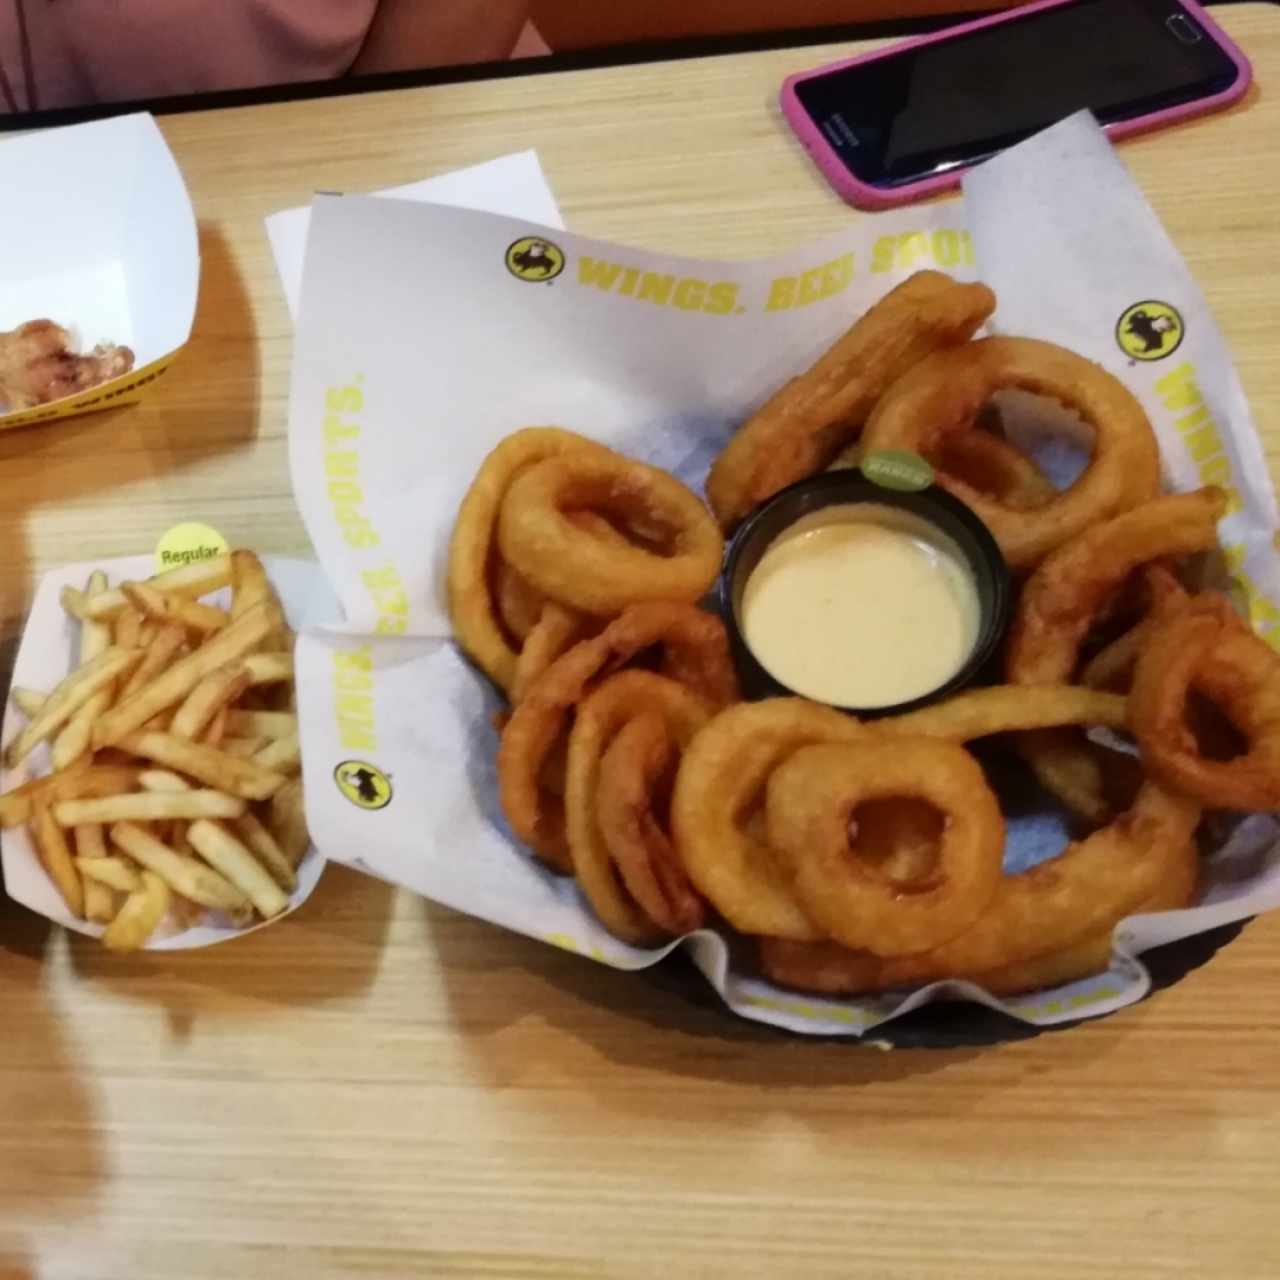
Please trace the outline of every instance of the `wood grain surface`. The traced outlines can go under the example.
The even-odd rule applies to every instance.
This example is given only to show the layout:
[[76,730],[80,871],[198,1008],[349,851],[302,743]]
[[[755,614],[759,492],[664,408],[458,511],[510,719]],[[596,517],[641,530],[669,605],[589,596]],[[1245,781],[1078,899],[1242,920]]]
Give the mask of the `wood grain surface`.
[[[0,906],[0,1280],[242,1280],[259,1277],[935,1277],[944,1280],[1060,1280],[1280,1276],[1280,917],[1258,920],[1207,966],[1143,1005],[1091,1026],[996,1049],[889,1053],[787,1037],[726,1017],[678,971],[628,977],[444,910],[342,869],[331,869],[305,910],[275,928],[207,952],[114,959],[11,905]],[[39,571],[61,561],[139,552],[179,518],[209,519],[234,541],[277,552],[307,548],[289,491],[284,433],[290,334],[261,219],[320,188],[356,191],[406,181],[535,145],[574,229],[660,249],[723,256],[766,254],[837,229],[850,218],[782,128],[772,102],[782,75],[842,51],[806,49],[171,117],[162,121],[196,199],[206,269],[191,348],[145,406],[0,437],[0,628],[13,644]],[[1280,8],[1256,3],[1218,11],[1254,60],[1260,85],[1232,112],[1125,145],[1125,156],[1201,283],[1231,343],[1274,469],[1280,440],[1280,96]]]

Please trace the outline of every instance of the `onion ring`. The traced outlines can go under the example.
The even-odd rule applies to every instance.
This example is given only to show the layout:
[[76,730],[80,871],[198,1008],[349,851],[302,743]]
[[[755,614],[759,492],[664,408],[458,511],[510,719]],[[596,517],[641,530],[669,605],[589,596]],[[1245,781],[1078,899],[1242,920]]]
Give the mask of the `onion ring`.
[[[1016,685],[1070,681],[1078,665],[1080,648],[1090,627],[1114,593],[1136,569],[1166,557],[1181,557],[1215,547],[1217,522],[1225,510],[1225,493],[1211,486],[1191,493],[1161,497],[1085,531],[1049,555],[1025,583],[1010,634],[1006,663],[1007,678]],[[1111,805],[1105,794],[1103,770],[1095,755],[1071,735],[1035,733],[1024,738],[1019,747],[1043,786],[1077,813],[1098,824],[1111,816]]]
[[547,599],[501,558],[497,557],[491,573],[493,607],[502,631],[518,643],[514,649],[519,649],[540,618]]
[[1011,631],[1006,671],[1014,684],[1069,681],[1076,667],[1081,641],[1110,594],[1136,569],[1155,559],[1186,556],[1215,547],[1217,522],[1225,512],[1225,493],[1214,486],[1192,492],[1159,498],[1085,531],[1049,556],[1025,583]]
[[671,825],[676,847],[695,887],[738,931],[813,941],[824,936],[799,904],[780,857],[751,826],[764,801],[767,782],[775,767],[799,747],[822,742],[852,742],[867,731],[842,712],[798,698],[779,698],[741,704],[720,712],[693,739],[681,760],[672,801]]
[[[617,938],[641,947],[700,926],[703,910],[669,843],[651,814],[653,789],[672,756],[686,745],[711,716],[714,707],[693,691],[667,678],[644,671],[625,671],[607,678],[579,703],[570,737],[565,802],[569,848],[576,877],[600,919]],[[626,731],[638,725],[646,737],[637,742]]]
[[[522,645],[541,618],[547,598],[498,555],[492,569],[492,591],[496,613],[504,631]],[[566,518],[579,528],[613,545],[626,545],[627,540],[603,517],[591,511],[566,512]]]
[[596,682],[653,645],[662,647],[664,674],[685,684],[718,707],[738,698],[737,681],[723,624],[718,618],[691,605],[651,603],[630,607],[596,636],[579,642],[553,662],[525,693],[503,729],[498,752],[498,775],[501,804],[514,833],[554,868],[569,869],[569,852],[557,830],[557,818],[538,783],[546,761],[565,732],[571,711]]
[[[1257,811],[1280,809],[1280,656],[1261,639],[1246,629],[1223,596],[1198,597],[1180,614],[1155,630],[1136,665],[1131,702],[1132,723],[1145,767],[1164,784],[1215,808]],[[1187,723],[1187,696],[1193,686],[1216,704],[1249,742],[1244,754],[1223,762],[1204,758]]]
[[513,704],[518,703],[541,675],[556,659],[593,630],[590,618],[553,601],[546,601],[537,622],[527,635],[518,655],[509,694]]
[[839,340],[802,375],[789,381],[741,426],[712,465],[706,484],[707,498],[723,530],[730,531],[751,509],[788,485],[825,469],[860,431],[877,402],[895,380],[930,353],[968,341],[994,310],[996,297],[982,284],[962,284],[937,271],[921,271],[908,278],[864,313]]
[[938,462],[940,471],[1005,507],[1017,510],[1034,510],[1049,504],[1059,492],[1033,460],[1009,441],[988,431],[976,428],[947,435],[941,444]]
[[[1079,748],[1070,733],[1065,744],[1069,751],[1059,753],[1058,725],[1102,726],[1120,731],[1128,728],[1127,701],[1123,696],[1066,685],[1005,685],[967,691],[913,713],[878,721],[876,728],[896,732],[908,732],[965,741],[995,733],[1014,731],[1028,734],[1019,743],[1024,749],[1029,738],[1037,741],[1041,752],[1033,758],[1042,768],[1053,771],[1054,793],[1074,811],[1096,820],[1098,826],[1111,814],[1090,807],[1093,795],[1104,796],[1100,767],[1093,755]],[[1087,771],[1082,775],[1077,766],[1082,762]]]
[[1131,809],[1107,827],[1071,844],[1059,855],[1023,872],[1002,878],[991,903],[971,928],[931,951],[888,959],[827,943],[815,945],[767,937],[760,939],[760,961],[767,976],[783,985],[835,994],[862,994],[991,972],[1060,952],[1108,928],[1152,898],[1194,856],[1193,837],[1201,812],[1196,802],[1170,794],[1151,781],[1144,782]]
[[1156,496],[1159,485],[1159,453],[1153,430],[1141,405],[1121,382],[1097,364],[1054,344],[1023,338],[991,337],[937,353],[918,363],[888,390],[869,419],[864,435],[865,450],[906,449],[937,458],[944,440],[952,433],[969,430],[981,406],[998,390],[1016,388],[1051,397],[1074,410],[1095,429],[1096,443],[1090,463],[1074,484],[1041,506],[1025,511],[1002,505],[955,477],[940,471],[937,482],[971,507],[990,529],[1012,568],[1030,568],[1055,548],[1098,523]]
[[705,921],[706,907],[693,889],[654,805],[664,792],[667,799],[680,753],[660,715],[649,711],[624,725],[601,759],[597,806],[601,829],[611,857],[629,894],[664,933],[678,937],[701,928]]
[[575,433],[552,427],[535,427],[517,431],[500,442],[483,461],[461,503],[451,536],[447,574],[448,605],[455,635],[464,652],[505,692],[512,686],[517,654],[497,614],[494,597],[495,531],[506,494],[517,476],[529,467],[548,458],[579,453],[595,457],[613,457],[609,449]]
[[1185,606],[1190,597],[1173,572],[1165,566],[1158,563],[1148,566],[1143,573],[1143,584],[1146,601],[1145,613],[1132,627],[1096,653],[1082,669],[1079,679],[1084,686],[1097,689],[1127,689],[1139,653],[1162,620]]
[[[995,995],[1012,995],[1061,986],[1101,973],[1109,968],[1113,952],[1113,936],[1118,919],[1096,933],[1060,951],[1038,958],[973,976],[970,980]],[[1135,915],[1182,909],[1190,905],[1195,898],[1199,876],[1199,861],[1193,842],[1187,841],[1182,857],[1171,863],[1170,871],[1154,894],[1130,913]]]
[[[608,614],[642,601],[696,602],[713,583],[720,567],[725,545],[714,520],[695,494],[666,472],[618,455],[603,457],[569,453],[534,464],[512,481],[498,515],[498,541],[503,557],[546,596],[590,614]],[[608,513],[614,523],[633,525],[646,540],[655,529],[669,537],[671,554],[662,554],[639,545],[613,546],[577,526],[565,514],[574,508]]]
[[968,690],[913,712],[876,721],[875,730],[963,742],[1001,732],[1026,731],[1066,725],[1103,726],[1120,731],[1128,727],[1127,699],[1121,695],[1068,685],[1005,685]]
[[[772,773],[767,786],[767,831],[771,847],[782,854],[803,911],[839,943],[890,957],[939,945],[971,926],[990,902],[1000,880],[1005,828],[1000,808],[977,763],[962,747],[935,739],[902,737],[891,752],[873,731],[858,742],[801,747]],[[857,856],[856,809],[862,801],[903,797],[917,795],[946,816],[938,853],[938,873],[928,886],[908,892],[866,867]]]

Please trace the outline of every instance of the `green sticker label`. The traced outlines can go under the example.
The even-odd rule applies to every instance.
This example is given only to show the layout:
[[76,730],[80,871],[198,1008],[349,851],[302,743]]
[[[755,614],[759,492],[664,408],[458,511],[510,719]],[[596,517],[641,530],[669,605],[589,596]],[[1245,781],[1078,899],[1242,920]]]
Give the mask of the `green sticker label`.
[[210,526],[194,522],[185,522],[170,529],[160,538],[156,551],[156,572],[171,570],[192,563],[211,559],[228,551],[229,547],[225,538]]
[[934,476],[932,468],[924,458],[912,452],[904,450],[877,450],[865,456],[860,463],[860,470],[866,479],[882,487],[897,491],[912,492],[924,490],[933,483]]

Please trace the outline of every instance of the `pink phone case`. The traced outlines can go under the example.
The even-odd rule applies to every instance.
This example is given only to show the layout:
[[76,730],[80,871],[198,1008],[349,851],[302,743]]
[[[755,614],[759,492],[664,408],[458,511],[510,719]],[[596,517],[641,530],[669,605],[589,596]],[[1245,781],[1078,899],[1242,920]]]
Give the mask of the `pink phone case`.
[[[1037,11],[1076,2],[1072,0],[1039,0],[1016,9],[953,27],[931,35],[905,41],[869,54],[836,62],[788,77],[781,90],[780,101],[784,117],[835,190],[850,204],[871,210],[895,207],[959,185],[963,174],[972,166],[960,166],[946,173],[889,189],[867,184],[850,173],[797,99],[797,84],[848,67],[896,55],[908,49],[937,43]],[[1209,97],[1104,127],[1114,141],[1173,123],[1224,108],[1244,95],[1252,78],[1252,68],[1241,50],[1194,0],[1178,0],[1237,67],[1238,77],[1228,89]]]

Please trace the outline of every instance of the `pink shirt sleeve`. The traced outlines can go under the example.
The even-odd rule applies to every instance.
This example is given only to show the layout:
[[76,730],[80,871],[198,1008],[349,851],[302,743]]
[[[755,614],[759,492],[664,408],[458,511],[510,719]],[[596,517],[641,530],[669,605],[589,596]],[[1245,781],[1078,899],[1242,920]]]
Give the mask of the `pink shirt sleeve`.
[[358,54],[379,0],[0,0],[0,63],[21,109],[32,109],[32,98],[40,109],[332,78],[346,72]]

